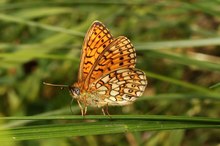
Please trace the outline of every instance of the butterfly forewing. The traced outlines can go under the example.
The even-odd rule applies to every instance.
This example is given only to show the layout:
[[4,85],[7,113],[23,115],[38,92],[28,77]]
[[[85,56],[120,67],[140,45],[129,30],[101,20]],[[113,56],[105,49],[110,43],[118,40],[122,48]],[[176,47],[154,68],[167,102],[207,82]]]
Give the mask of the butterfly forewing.
[[84,80],[85,81],[89,73],[92,72],[92,69],[99,56],[108,45],[113,41],[113,37],[112,36],[108,30],[101,22],[95,21],[90,28],[87,33],[85,37],[82,51],[81,58],[80,67],[78,77],[78,83],[81,83],[81,87],[87,90],[88,84],[85,84]]
[[90,85],[90,90],[94,91],[99,94],[103,95],[104,99],[108,105],[124,105],[129,104],[136,100],[139,95],[140,97],[143,93],[147,84],[147,80],[145,75],[143,71],[133,68],[128,68],[124,69],[120,69],[113,71],[108,74],[103,76],[95,82]]

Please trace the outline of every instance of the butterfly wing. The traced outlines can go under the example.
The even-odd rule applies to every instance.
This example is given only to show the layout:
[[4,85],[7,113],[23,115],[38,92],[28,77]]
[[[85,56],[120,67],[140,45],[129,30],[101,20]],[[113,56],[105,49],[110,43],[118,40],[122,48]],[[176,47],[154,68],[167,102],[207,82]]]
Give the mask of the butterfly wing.
[[124,69],[119,69],[111,72],[103,76],[99,79],[90,85],[90,90],[94,91],[100,95],[103,95],[104,99],[103,100],[109,105],[125,105],[129,104],[133,102],[137,99],[137,97],[142,95],[147,85],[147,80],[145,75],[143,71],[133,68],[128,68]]
[[126,37],[122,36],[115,39],[114,40],[112,36],[105,26],[99,22],[94,22],[88,31],[85,38],[83,47],[83,51],[81,56],[81,60],[78,81],[78,87],[85,91],[90,92],[96,93],[104,97],[104,101],[111,105],[123,105],[128,104],[133,102],[137,97],[142,95],[144,91],[147,84],[147,80],[145,74],[141,70],[135,69],[136,59],[136,53],[134,48],[130,41]]
[[135,50],[133,46],[127,38],[123,36],[121,36],[117,38],[106,47],[97,59],[97,61],[94,65],[92,70],[88,76],[87,80],[85,81],[88,85],[92,83],[98,79],[102,76],[104,76],[112,71],[124,68],[133,68],[135,67],[136,59],[136,54]]
[[85,81],[89,73],[91,72],[95,62],[99,56],[108,45],[113,41],[113,37],[112,36],[108,30],[101,22],[95,21],[91,26],[88,31],[85,37],[82,51],[81,55],[81,59],[78,76],[78,84],[82,84],[77,86],[79,86],[83,88]]

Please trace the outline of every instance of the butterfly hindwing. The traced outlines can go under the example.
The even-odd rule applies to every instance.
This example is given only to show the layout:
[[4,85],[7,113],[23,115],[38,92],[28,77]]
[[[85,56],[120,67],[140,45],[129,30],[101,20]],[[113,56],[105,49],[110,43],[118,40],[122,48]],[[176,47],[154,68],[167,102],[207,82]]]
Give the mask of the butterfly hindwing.
[[100,79],[95,82],[91,84],[90,89],[91,90],[96,92],[104,97],[104,101],[110,105],[124,105],[129,104],[136,100],[139,95],[140,97],[143,93],[147,84],[147,80],[145,75],[143,71],[133,68],[127,68],[125,69],[120,69],[113,71],[106,75],[101,77]]

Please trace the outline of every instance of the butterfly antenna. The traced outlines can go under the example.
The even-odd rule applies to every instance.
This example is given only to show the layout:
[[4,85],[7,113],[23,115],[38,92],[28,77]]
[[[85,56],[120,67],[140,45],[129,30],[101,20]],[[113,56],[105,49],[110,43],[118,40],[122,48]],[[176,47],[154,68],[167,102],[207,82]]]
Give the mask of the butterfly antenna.
[[70,109],[72,114],[74,114],[72,108],[72,104],[74,99],[72,97],[72,99],[70,103]]
[[69,88],[69,85],[55,84],[44,82],[43,83],[43,84],[49,86],[60,87],[61,89],[68,88]]

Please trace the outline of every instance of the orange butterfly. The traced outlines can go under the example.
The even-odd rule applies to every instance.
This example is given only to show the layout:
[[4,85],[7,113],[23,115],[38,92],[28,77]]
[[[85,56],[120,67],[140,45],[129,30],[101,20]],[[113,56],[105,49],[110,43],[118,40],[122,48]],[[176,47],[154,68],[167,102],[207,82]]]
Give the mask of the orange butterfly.
[[91,26],[88,31],[85,37],[81,55],[81,59],[80,64],[78,75],[78,81],[71,86],[63,85],[58,85],[47,83],[43,83],[48,85],[64,87],[68,87],[71,95],[75,99],[76,99],[81,110],[82,116],[86,115],[87,110],[87,106],[101,107],[104,115],[107,113],[109,116],[108,110],[108,106],[118,106],[127,105],[133,103],[137,98],[137,97],[142,95],[147,85],[147,80],[144,72],[135,68],[136,60],[136,53],[134,48],[129,39],[124,36],[113,38],[111,34],[107,28],[99,21],[95,21]]

